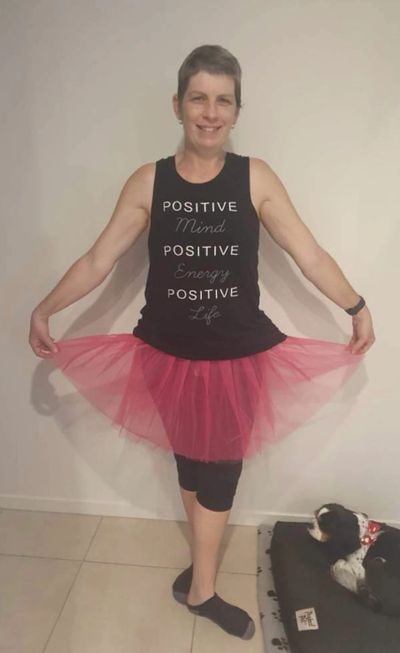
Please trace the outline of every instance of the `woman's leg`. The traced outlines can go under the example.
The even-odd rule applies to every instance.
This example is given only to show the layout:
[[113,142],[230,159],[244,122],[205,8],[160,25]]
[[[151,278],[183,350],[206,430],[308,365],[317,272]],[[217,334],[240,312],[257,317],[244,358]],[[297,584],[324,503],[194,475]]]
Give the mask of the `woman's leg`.
[[[215,463],[206,463],[177,458],[182,497],[187,508],[188,519],[192,519],[192,529],[193,533],[192,548],[193,565],[180,574],[173,584],[173,595],[180,603],[186,603],[188,610],[196,615],[210,619],[227,632],[243,639],[249,639],[254,636],[255,628],[254,622],[246,611],[225,601],[215,591],[219,549],[232,504],[237,485],[242,469],[242,461],[219,461]],[[196,496],[193,505],[191,496],[185,493],[186,487],[192,493],[197,485]]]
[[192,549],[193,571],[192,583],[190,589],[187,600],[190,605],[194,605],[202,603],[214,595],[215,591],[215,584],[217,572],[218,555],[221,542],[230,510],[224,511],[213,511],[203,507],[195,498],[195,503],[193,513],[193,530]]
[[179,487],[188,522],[190,527],[190,546],[192,558],[193,558],[192,544],[193,542],[193,515],[196,498],[197,486],[197,472],[198,462],[187,458],[179,454],[174,454],[177,466]]
[[191,543],[191,550],[193,565],[193,572],[190,591],[188,598],[189,603],[194,604],[202,602],[214,594],[220,546],[233,501],[242,468],[242,460],[236,461],[203,462],[189,459],[179,454],[175,454],[178,472],[180,491],[190,526],[192,538]]
[[190,529],[190,541],[191,557],[193,561],[193,515],[195,506],[196,498],[196,491],[187,490],[180,486],[180,491],[182,499]]
[[199,463],[198,486],[197,495],[193,515],[193,573],[191,585],[186,601],[188,610],[196,615],[210,619],[228,633],[244,639],[250,639],[255,634],[255,623],[247,612],[241,608],[227,602],[215,592],[215,582],[217,573],[218,557],[221,542],[232,504],[237,484],[242,468],[242,460],[211,463]]
[[242,469],[242,460],[238,461],[198,462],[198,488],[192,514],[192,526],[193,538],[192,543],[193,577],[188,599],[190,605],[199,604],[212,597],[215,591],[215,583],[217,572],[219,550]]

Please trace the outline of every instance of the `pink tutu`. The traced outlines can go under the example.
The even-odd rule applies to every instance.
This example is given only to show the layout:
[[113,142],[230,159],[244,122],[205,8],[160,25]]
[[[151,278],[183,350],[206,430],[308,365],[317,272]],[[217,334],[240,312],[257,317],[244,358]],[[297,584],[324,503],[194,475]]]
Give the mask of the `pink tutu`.
[[79,337],[56,342],[60,350],[50,358],[86,399],[109,418],[123,436],[146,441],[151,445],[202,461],[237,460],[261,453],[266,444],[279,440],[304,423],[343,385],[363,358],[363,355],[352,354],[348,345],[319,340],[287,336],[284,341],[265,351],[249,356],[225,360],[192,360],[176,357],[158,350],[131,333]]

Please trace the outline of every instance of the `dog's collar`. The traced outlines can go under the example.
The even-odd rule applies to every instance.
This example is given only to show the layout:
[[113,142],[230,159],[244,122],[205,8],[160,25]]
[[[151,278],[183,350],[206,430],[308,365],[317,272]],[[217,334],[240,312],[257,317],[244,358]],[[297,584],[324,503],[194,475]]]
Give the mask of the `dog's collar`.
[[381,529],[381,524],[375,521],[369,520],[368,523],[367,528],[364,534],[360,539],[361,544],[369,546],[377,539],[377,535]]

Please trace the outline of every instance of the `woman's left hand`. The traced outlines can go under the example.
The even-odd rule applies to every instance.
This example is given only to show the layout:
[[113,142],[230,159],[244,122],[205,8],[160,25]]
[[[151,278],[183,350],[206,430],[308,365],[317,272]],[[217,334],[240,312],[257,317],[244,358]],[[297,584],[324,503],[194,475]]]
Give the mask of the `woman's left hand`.
[[367,306],[364,306],[356,315],[352,317],[353,329],[353,335],[350,341],[349,345],[352,353],[357,354],[365,354],[371,347],[375,341],[375,336],[373,328],[372,319],[370,312]]

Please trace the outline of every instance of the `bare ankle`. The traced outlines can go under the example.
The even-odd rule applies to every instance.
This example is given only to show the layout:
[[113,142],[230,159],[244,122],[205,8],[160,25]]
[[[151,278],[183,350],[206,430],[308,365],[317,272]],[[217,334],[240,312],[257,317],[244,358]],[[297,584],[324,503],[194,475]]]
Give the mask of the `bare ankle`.
[[197,588],[192,586],[188,594],[187,599],[188,603],[192,605],[197,605],[204,602],[210,598],[214,595],[215,591],[213,587],[209,587]]
[[214,592],[209,593],[202,596],[193,596],[189,593],[187,597],[187,603],[192,606],[200,605],[209,599],[214,595]]

